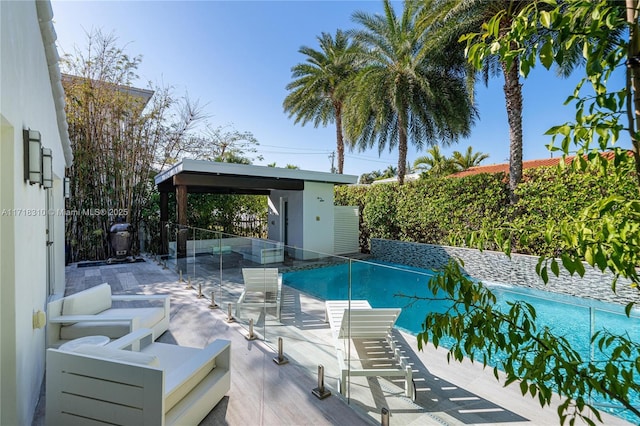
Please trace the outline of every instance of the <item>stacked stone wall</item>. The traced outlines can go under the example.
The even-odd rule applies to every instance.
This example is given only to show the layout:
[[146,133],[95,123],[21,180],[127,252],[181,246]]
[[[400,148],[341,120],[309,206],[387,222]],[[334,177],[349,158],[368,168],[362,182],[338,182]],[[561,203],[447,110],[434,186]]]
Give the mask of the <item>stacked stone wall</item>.
[[481,281],[503,283],[581,297],[586,297],[619,304],[634,302],[640,303],[640,291],[630,286],[630,282],[626,280],[618,280],[615,294],[612,290],[613,275],[607,273],[603,273],[585,263],[585,273],[582,278],[576,274],[572,276],[560,264],[560,274],[557,278],[549,269],[549,281],[546,285],[536,273],[538,257],[518,254],[512,254],[511,258],[500,252],[488,251],[481,251],[474,249],[397,241],[373,238],[371,242],[371,256],[378,260],[407,265],[420,268],[437,270],[442,268],[452,258],[462,260],[467,274]]

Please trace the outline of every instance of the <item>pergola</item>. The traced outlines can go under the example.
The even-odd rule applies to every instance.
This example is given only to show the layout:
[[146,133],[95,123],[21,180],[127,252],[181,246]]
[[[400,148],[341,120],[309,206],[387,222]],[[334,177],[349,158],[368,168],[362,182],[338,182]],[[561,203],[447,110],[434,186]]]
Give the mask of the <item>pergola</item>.
[[[334,184],[351,184],[356,182],[357,176],[335,174],[331,173],[229,163],[184,159],[166,171],[159,174],[155,177],[155,183],[160,193],[160,222],[167,222],[169,217],[169,193],[175,193],[177,206],[177,224],[187,226],[187,193],[270,195],[272,191],[304,191],[306,182],[320,182]],[[183,242],[178,237],[177,253],[178,257],[184,257],[186,253],[186,235]],[[165,252],[167,241],[166,231],[163,226],[162,236],[163,248]]]

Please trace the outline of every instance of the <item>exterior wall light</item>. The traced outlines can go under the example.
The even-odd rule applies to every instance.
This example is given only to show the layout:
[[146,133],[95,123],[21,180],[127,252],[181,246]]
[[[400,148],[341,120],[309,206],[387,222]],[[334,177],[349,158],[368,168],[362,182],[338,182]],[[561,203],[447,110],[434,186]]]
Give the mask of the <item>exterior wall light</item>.
[[33,130],[23,130],[24,165],[24,180],[29,182],[32,185],[37,183],[41,183],[42,175],[41,144],[41,139],[40,132]]
[[42,148],[42,186],[46,189],[52,188],[53,186],[52,154],[52,150],[49,148]]
[[71,196],[70,177],[65,177],[63,182],[64,182],[63,190],[64,198],[69,199]]

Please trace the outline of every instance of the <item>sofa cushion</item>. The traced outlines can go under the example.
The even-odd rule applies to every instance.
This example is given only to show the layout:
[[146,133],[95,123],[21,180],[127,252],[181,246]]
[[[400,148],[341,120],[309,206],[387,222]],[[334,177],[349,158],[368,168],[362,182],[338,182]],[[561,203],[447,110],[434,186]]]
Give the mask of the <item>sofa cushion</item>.
[[[60,338],[63,340],[69,340],[89,335],[104,335],[113,339],[121,337],[131,332],[130,327],[130,323],[126,321],[107,321],[103,322],[79,322],[74,324],[62,326],[60,330]],[[153,329],[156,324],[164,319],[164,309],[159,307],[152,308],[114,308],[103,311],[96,316],[102,318],[115,317],[138,318],[138,327]]]
[[88,355],[109,359],[114,361],[131,363],[143,365],[155,366],[155,367],[159,366],[159,360],[155,355],[125,350],[110,348],[102,346],[88,345],[80,345],[74,349],[73,352]]
[[215,366],[215,358],[210,359],[205,362],[198,365],[191,365],[202,351],[201,349],[191,348],[176,345],[156,343],[147,348],[143,349],[143,352],[147,349],[155,354],[159,360],[159,365],[165,372],[165,413],[170,410],[188,394],[199,383],[208,375]]
[[105,283],[65,297],[63,302],[62,315],[90,315],[99,313],[107,309],[111,308],[112,303],[111,296],[111,286]]

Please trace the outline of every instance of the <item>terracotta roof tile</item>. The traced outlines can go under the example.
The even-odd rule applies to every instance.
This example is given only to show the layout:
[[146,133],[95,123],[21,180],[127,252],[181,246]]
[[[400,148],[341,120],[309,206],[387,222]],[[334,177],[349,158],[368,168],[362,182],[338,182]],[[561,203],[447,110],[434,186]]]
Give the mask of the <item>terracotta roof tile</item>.
[[[508,174],[509,170],[509,163],[500,163],[502,164],[497,164],[473,167],[466,170],[449,175],[449,177],[461,177],[485,173],[498,173],[502,172]],[[548,166],[554,166],[558,165],[562,158],[546,158],[548,159],[528,160],[523,162],[523,170],[533,168]],[[568,164],[575,158],[571,156],[565,158],[565,163]]]

